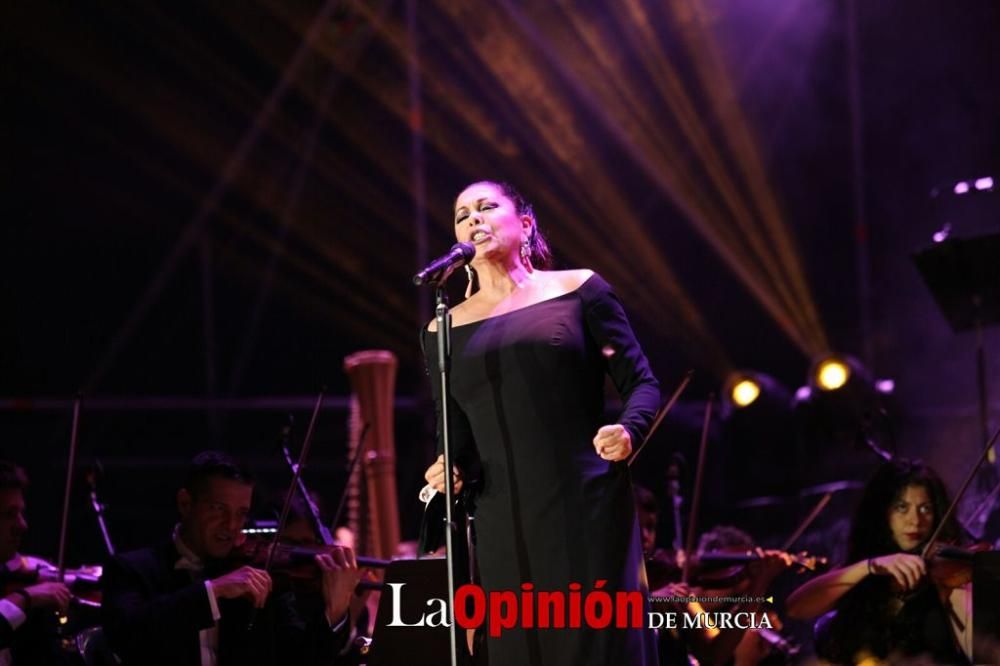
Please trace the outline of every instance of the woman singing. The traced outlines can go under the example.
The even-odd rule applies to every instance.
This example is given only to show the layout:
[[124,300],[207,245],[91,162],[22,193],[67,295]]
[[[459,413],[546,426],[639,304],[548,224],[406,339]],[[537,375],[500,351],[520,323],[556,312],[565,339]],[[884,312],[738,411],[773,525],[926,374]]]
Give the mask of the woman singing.
[[[600,580],[613,598],[616,591],[640,591],[646,597],[642,552],[627,459],[648,429],[659,402],[658,386],[617,297],[603,278],[589,270],[548,271],[549,252],[528,202],[507,184],[485,181],[472,184],[459,194],[455,203],[455,233],[458,240],[475,244],[476,254],[471,263],[469,297],[453,309],[451,392],[452,438],[458,486],[474,468],[479,470],[476,501],[477,559],[483,589],[521,592],[523,584],[532,584],[534,592],[568,592],[572,583],[581,584],[584,597]],[[611,628],[513,629],[487,641],[490,666],[619,665],[656,665],[655,636],[645,629],[619,629]],[[604,376],[610,375],[623,401],[623,410],[614,424],[604,421]],[[429,368],[437,367],[436,324],[432,321],[421,339]],[[427,482],[441,492],[444,488],[444,464],[441,456],[426,472]],[[435,399],[440,402],[439,387],[434,383]]]
[[[865,656],[895,659],[930,658],[934,664],[966,664],[971,648],[970,586],[948,589],[930,582],[921,550],[938,525],[949,504],[945,487],[935,472],[923,463],[897,460],[883,464],[867,484],[853,522],[849,538],[848,565],[814,578],[791,594],[785,605],[789,616],[798,619],[815,618],[835,608],[837,612],[817,638],[817,654],[835,663],[855,663]],[[954,542],[960,538],[960,528],[950,519],[941,533],[941,540]]]

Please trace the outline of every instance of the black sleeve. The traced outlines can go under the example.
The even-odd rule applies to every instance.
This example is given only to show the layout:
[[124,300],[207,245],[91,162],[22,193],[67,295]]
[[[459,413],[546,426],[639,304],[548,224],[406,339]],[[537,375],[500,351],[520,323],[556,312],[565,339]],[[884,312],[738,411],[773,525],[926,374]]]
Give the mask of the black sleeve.
[[16,630],[4,616],[0,614],[0,650],[11,649],[16,665],[25,664],[68,664],[69,656],[62,647],[55,614],[26,612],[27,618]]
[[13,644],[15,630],[6,618],[6,617],[0,614],[0,650],[9,648]]
[[102,576],[102,621],[109,645],[126,663],[142,663],[150,652],[161,654],[177,652],[180,637],[197,635],[200,630],[212,627],[214,622],[207,590],[203,582],[195,582],[173,592],[156,593],[150,584],[151,566],[145,566],[140,557],[136,562],[119,556],[106,561]]
[[621,302],[608,283],[596,274],[582,286],[586,322],[589,332],[599,348],[605,367],[624,403],[618,422],[626,427],[631,435],[633,448],[638,448],[650,426],[660,403],[659,385],[652,373],[647,360],[633,332]]
[[[468,418],[454,399],[449,396],[449,415],[451,423],[450,438],[453,464],[462,470],[464,482],[463,494],[474,493],[473,487],[479,474],[479,460],[474,438]],[[436,424],[436,449],[435,458],[443,453],[442,404],[440,381],[437,362],[437,337],[423,328],[420,335],[420,341],[434,401]],[[443,494],[438,493],[426,506],[422,518],[418,543],[419,553],[427,553],[435,551],[445,542],[444,523],[446,509]]]

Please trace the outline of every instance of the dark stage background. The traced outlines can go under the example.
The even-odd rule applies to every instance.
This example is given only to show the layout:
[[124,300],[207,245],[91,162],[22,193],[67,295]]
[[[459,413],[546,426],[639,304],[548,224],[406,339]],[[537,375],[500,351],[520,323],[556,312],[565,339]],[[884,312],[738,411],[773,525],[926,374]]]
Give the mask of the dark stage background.
[[[110,530],[122,549],[165,535],[174,521],[173,494],[185,462],[202,447],[221,447],[245,455],[274,489],[288,479],[275,448],[284,415],[294,410],[300,440],[309,409],[235,409],[241,399],[297,395],[306,406],[321,384],[336,398],[322,414],[307,481],[332,503],[346,479],[343,357],[359,349],[389,349],[398,356],[397,471],[403,538],[415,538],[420,514],[416,493],[432,453],[433,414],[416,335],[432,304],[408,282],[417,267],[452,243],[451,201],[464,184],[482,177],[510,180],[531,199],[561,267],[593,267],[616,286],[666,392],[692,367],[694,381],[637,466],[636,477],[664,498],[666,465],[675,451],[687,458],[682,487],[689,496],[704,400],[737,368],[765,372],[791,392],[805,383],[812,359],[829,350],[855,355],[876,378],[894,379],[894,394],[883,401],[900,453],[929,460],[955,490],[981,446],[975,375],[975,335],[951,331],[910,259],[947,222],[960,238],[1000,231],[1000,194],[993,188],[955,196],[955,182],[1000,175],[1000,77],[998,73],[1000,7],[994,2],[795,0],[563,2],[370,0],[326,3],[296,2],[79,4],[9,1],[0,9],[3,215],[0,348],[0,450],[31,473],[29,550],[55,554],[73,394],[86,395],[80,434],[80,467],[101,461]],[[788,414],[740,437],[718,417],[712,428],[702,524],[740,524],[764,543],[779,543],[816,501],[821,483],[847,482],[802,543],[837,557],[857,490],[877,461],[850,440],[818,436]],[[79,482],[68,557],[75,562],[98,559],[102,548]],[[985,331],[991,424],[1000,410],[1000,331]],[[976,483],[977,498],[997,479],[995,465]],[[152,409],[165,398],[188,400],[186,408]],[[986,535],[998,539],[995,513]]]

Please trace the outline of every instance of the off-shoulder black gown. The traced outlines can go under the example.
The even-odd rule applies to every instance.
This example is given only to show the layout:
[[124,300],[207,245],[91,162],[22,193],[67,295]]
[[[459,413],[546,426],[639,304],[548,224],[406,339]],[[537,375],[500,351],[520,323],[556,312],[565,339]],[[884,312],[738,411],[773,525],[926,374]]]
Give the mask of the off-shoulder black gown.
[[[451,403],[453,455],[460,466],[481,465],[481,485],[476,502],[477,558],[483,589],[520,591],[522,583],[533,583],[535,591],[568,591],[571,582],[581,583],[585,594],[599,580],[607,580],[606,590],[646,591],[640,540],[628,467],[624,462],[610,463],[597,456],[592,440],[604,419],[604,375],[610,375],[625,405],[619,418],[637,447],[649,426],[659,402],[658,385],[631,329],[620,302],[604,279],[595,274],[572,292],[482,321],[452,327]],[[585,629],[505,630],[498,639],[488,639],[490,666],[656,665],[655,637],[649,630]],[[438,405],[436,334],[425,330],[422,341]]]

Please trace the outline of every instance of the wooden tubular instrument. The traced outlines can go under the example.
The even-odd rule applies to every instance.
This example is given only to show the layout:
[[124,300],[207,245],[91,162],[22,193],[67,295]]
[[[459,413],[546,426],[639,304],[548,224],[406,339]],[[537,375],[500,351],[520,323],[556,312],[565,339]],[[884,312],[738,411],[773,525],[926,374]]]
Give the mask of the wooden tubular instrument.
[[[389,559],[395,555],[400,538],[397,495],[395,475],[394,412],[394,392],[398,360],[392,352],[383,350],[366,350],[349,355],[344,360],[344,367],[352,387],[352,393],[349,422],[349,440],[348,459],[353,460],[361,453],[360,464],[356,465],[349,481],[347,500],[347,521],[356,538],[355,552],[367,554],[378,558]],[[366,450],[358,452],[358,448],[363,445]],[[367,424],[367,435],[363,434]]]

